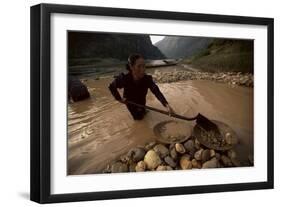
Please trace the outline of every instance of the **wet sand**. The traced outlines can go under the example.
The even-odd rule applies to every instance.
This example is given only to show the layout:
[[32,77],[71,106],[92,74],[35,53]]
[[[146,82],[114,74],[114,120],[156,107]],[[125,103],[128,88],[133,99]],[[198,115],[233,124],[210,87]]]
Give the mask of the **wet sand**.
[[[121,155],[128,152],[132,148],[155,140],[155,136],[153,133],[153,127],[158,123],[162,121],[174,119],[165,115],[150,111],[146,115],[144,119],[140,121],[133,120],[125,105],[121,104],[115,100],[108,89],[108,85],[112,80],[112,78],[102,78],[98,80],[87,78],[86,84],[91,94],[91,99],[75,103],[68,104],[68,174],[73,175],[99,173],[105,168],[107,164],[116,159]],[[218,120],[227,124],[237,133],[239,140],[239,144],[234,148],[237,152],[238,158],[242,161],[248,160],[248,154],[253,154],[253,88],[234,86],[226,84],[203,80],[195,80],[193,81],[186,81],[158,84],[160,89],[176,113],[186,116],[194,116],[199,112],[211,119]],[[149,90],[147,97],[147,105],[161,109],[165,109],[160,103]]]

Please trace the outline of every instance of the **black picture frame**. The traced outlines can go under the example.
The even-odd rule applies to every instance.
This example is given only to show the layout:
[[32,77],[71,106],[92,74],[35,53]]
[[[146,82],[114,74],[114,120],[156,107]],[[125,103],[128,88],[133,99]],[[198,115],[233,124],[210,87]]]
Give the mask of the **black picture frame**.
[[[274,20],[270,18],[205,14],[146,10],[81,6],[66,5],[46,4],[40,4],[31,7],[31,34],[30,39],[31,55],[30,59],[31,65],[31,130],[31,145],[30,158],[31,162],[30,177],[30,199],[35,202],[42,203],[81,201],[112,199],[173,195],[203,193],[233,191],[264,189],[272,189],[274,186],[274,165],[273,128],[274,118],[273,107],[274,81],[273,77],[274,73],[273,69],[274,35]],[[231,184],[210,185],[198,186],[143,189],[97,192],[89,192],[69,194],[51,194],[50,172],[51,168],[50,153],[51,144],[50,141],[51,117],[50,102],[51,98],[50,87],[50,80],[51,76],[50,71],[50,15],[53,13],[61,13],[91,15],[122,17],[147,18],[166,20],[177,20],[198,22],[243,24],[252,25],[262,25],[267,26],[267,73],[268,77],[267,92],[267,115],[267,181],[263,182],[255,182]]]

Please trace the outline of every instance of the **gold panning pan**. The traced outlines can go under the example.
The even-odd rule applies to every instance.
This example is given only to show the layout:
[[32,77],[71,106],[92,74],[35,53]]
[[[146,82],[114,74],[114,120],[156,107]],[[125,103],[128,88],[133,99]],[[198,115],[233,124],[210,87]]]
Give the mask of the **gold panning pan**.
[[211,131],[208,131],[208,132],[198,125],[195,125],[194,129],[193,130],[193,136],[195,136],[201,144],[208,148],[216,150],[220,150],[223,151],[228,150],[234,147],[238,142],[238,136],[227,124],[214,120],[211,121],[217,125],[221,135],[222,136],[218,137]]
[[172,120],[168,120],[166,121],[160,122],[154,126],[153,130],[157,140],[158,141],[165,144],[169,144],[179,142],[183,142],[187,140],[191,136],[192,132],[192,127],[191,125],[186,123],[187,122],[181,122]]
[[138,104],[127,100],[126,103],[127,104],[133,105],[138,107],[154,111],[176,118],[188,121],[196,121],[196,124],[203,128],[205,130],[213,133],[217,136],[220,136],[220,133],[218,128],[216,124],[211,121],[205,116],[200,113],[193,117],[187,117],[177,114],[173,112],[173,113],[159,109],[155,108],[145,105]]

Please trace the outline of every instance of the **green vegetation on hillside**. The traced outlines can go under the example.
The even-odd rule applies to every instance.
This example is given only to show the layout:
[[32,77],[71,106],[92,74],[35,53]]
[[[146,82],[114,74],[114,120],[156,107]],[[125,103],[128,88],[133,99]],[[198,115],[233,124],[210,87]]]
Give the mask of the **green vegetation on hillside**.
[[204,71],[217,72],[221,71],[242,72],[248,72],[253,73],[253,40],[236,40],[220,39],[216,39],[211,42],[206,49],[202,50],[189,59],[185,59],[184,62],[190,64],[195,68],[200,69]]

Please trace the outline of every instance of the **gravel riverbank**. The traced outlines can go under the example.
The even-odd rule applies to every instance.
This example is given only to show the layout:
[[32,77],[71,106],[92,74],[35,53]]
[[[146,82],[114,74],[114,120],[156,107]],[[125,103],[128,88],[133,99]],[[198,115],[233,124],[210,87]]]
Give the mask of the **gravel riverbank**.
[[253,87],[254,83],[254,79],[253,74],[249,73],[233,72],[223,72],[213,73],[209,72],[191,71],[164,71],[156,70],[153,75],[154,80],[159,83],[166,83],[175,82],[183,80],[209,80],[234,85],[238,85],[248,87]]

